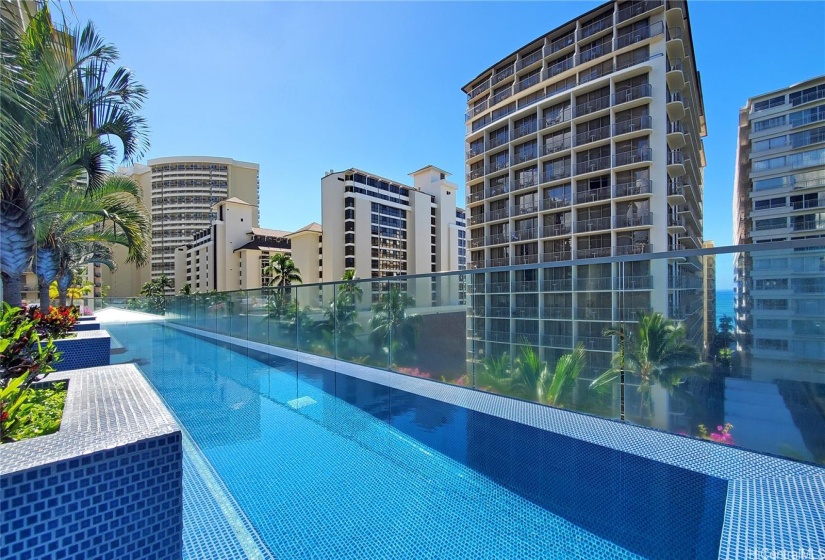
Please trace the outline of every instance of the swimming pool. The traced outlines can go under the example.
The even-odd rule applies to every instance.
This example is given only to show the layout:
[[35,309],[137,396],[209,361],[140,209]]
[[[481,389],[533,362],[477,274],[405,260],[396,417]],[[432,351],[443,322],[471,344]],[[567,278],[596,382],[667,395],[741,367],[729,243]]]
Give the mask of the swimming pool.
[[[263,361],[157,324],[106,325],[126,349],[112,361],[136,362],[185,428],[197,448],[190,451],[185,468],[185,516],[187,557],[236,557],[237,551],[210,546],[208,515],[236,516],[232,522],[244,524],[247,556],[253,548],[261,557],[314,558],[710,558],[718,552],[726,485],[724,481],[608,449],[388,387],[271,356]],[[220,512],[204,512],[193,489],[203,492],[216,485],[228,494]],[[206,481],[192,472],[201,456],[206,462]]]

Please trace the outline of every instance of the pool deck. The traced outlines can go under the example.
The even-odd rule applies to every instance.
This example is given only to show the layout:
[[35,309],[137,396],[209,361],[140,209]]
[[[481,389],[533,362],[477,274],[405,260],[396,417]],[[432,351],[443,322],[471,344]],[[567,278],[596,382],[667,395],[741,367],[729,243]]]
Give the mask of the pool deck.
[[169,327],[210,339],[303,363],[552,432],[612,449],[725,480],[728,484],[724,522],[718,558],[722,560],[759,557],[762,552],[789,555],[825,551],[825,469],[812,465],[583,414],[576,413],[478,391],[281,348],[173,324],[166,322]]

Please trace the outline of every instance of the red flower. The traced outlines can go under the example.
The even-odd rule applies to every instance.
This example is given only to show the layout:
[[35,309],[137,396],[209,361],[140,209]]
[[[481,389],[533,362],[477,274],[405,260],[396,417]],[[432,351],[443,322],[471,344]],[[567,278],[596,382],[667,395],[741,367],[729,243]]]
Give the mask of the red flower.
[[0,422],[4,422],[8,419],[9,415],[7,411],[3,411],[1,415],[0,413]]

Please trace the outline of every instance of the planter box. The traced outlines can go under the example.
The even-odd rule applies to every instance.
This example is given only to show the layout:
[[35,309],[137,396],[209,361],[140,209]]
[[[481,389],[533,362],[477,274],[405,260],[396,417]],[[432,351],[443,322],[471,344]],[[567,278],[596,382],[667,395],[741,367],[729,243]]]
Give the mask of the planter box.
[[100,330],[101,326],[99,322],[93,321],[80,321],[74,324],[72,331],[74,332],[78,332],[96,330]]
[[179,560],[182,556],[182,442],[180,429],[159,398],[134,365],[125,364],[73,371],[69,374],[52,373],[47,381],[68,381],[68,391],[60,430],[56,434],[0,445],[0,505],[3,539],[0,543],[0,558],[9,560],[23,558],[51,559],[64,557]]
[[74,337],[56,340],[55,345],[59,351],[63,352],[62,358],[55,366],[57,371],[62,371],[101,366],[110,364],[110,336],[105,330],[77,331]]
[[78,322],[96,321],[98,319],[94,316],[82,316],[78,317]]

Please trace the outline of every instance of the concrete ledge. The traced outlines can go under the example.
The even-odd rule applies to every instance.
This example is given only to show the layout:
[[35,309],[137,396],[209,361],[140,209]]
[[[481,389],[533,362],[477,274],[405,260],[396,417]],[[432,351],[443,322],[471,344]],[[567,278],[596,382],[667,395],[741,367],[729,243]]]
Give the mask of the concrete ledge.
[[825,551],[825,491],[823,487],[825,469],[816,466],[601,418],[562,410],[474,390],[272,346],[166,322],[169,327],[204,338],[310,365],[533,427],[723,480],[728,484],[719,555],[720,560],[755,557],[756,551],[783,551],[815,550]]
[[50,374],[48,382],[68,381],[68,391],[61,427],[57,433],[0,446],[0,510],[3,514],[0,524],[0,557],[5,559],[78,557],[91,558],[145,558],[180,559],[182,554],[182,445],[180,428],[157,395],[134,365],[118,365]]
[[62,371],[110,365],[110,335],[104,330],[88,330],[74,333],[75,337],[55,340],[55,345],[59,351],[63,353],[61,360],[55,364],[56,371]]

